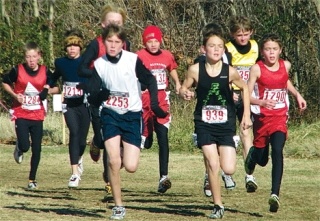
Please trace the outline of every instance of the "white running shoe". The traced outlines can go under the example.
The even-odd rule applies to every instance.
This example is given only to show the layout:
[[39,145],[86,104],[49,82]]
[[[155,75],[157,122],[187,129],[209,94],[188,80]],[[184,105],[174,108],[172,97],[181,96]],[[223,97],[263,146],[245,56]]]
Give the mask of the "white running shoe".
[[16,162],[16,163],[21,164],[23,160],[23,152],[19,150],[18,145],[18,139],[16,142],[15,150],[14,148],[14,152],[13,156],[14,154],[14,158]]
[[35,180],[29,180],[29,182],[27,188],[29,190],[33,190],[37,188],[37,181]]
[[83,157],[81,156],[78,162],[78,168],[79,176],[81,176],[84,170],[83,163]]
[[212,195],[212,191],[211,191],[209,182],[208,178],[208,174],[205,174],[203,188],[204,193],[206,197],[211,197]]
[[192,139],[194,146],[197,146],[197,134],[195,133],[192,134]]
[[255,178],[251,175],[246,175],[245,178],[245,183],[246,189],[248,193],[253,192],[255,192],[256,191],[258,187],[256,181],[255,183]]
[[120,220],[124,219],[124,218],[126,214],[126,212],[125,207],[121,206],[116,206],[112,208],[112,214],[110,218],[110,220]]
[[143,149],[144,149],[144,145],[146,140],[146,137],[142,135],[141,138],[141,143],[140,148]]
[[69,180],[68,187],[70,188],[74,188],[78,187],[79,183],[80,179],[81,180],[80,176],[76,174],[72,174]]
[[234,138],[233,139],[235,143],[235,148],[237,149],[239,145],[240,141],[240,136],[236,135],[232,137]]
[[225,188],[228,190],[233,190],[236,186],[236,184],[232,177],[233,176],[227,175],[222,171],[221,176],[222,176],[222,180],[223,180],[225,184]]
[[223,206],[215,205],[214,205],[212,213],[208,216],[208,218],[213,219],[219,219],[223,218],[224,212],[224,208]]

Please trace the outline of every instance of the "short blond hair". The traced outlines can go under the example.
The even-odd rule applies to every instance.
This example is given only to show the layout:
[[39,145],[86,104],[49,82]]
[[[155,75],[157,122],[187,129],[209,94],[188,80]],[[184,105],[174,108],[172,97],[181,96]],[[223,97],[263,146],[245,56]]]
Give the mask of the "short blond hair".
[[123,8],[112,5],[107,5],[102,8],[101,17],[101,22],[103,22],[105,20],[106,16],[109,12],[113,12],[118,13],[122,16],[123,22],[124,23],[125,23],[127,16],[127,14]]

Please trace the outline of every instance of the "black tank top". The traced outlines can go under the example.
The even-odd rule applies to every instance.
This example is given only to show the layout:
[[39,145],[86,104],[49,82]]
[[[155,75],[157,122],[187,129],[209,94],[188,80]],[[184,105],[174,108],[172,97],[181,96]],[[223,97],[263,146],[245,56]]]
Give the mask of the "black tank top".
[[[199,61],[199,77],[197,86],[196,90],[197,96],[197,102],[194,114],[195,128],[195,133],[209,133],[218,136],[230,135],[234,136],[236,129],[236,120],[235,107],[233,99],[233,94],[229,82],[229,65],[224,63],[223,63],[222,67],[221,72],[218,76],[214,77],[209,76],[205,68],[205,61]],[[201,116],[202,112],[202,108],[206,105],[222,105],[227,107],[228,115],[228,120],[224,123],[207,123],[203,121]]]

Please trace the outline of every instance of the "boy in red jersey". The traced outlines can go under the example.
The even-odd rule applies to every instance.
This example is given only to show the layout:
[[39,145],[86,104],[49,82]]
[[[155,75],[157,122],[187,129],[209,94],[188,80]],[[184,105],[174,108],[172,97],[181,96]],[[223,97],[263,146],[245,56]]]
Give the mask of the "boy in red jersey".
[[[157,80],[159,105],[165,111],[169,111],[170,106],[169,99],[169,92],[165,91],[168,86],[168,73],[174,81],[176,94],[178,93],[181,86],[177,72],[177,64],[171,52],[167,50],[159,49],[162,41],[162,33],[159,27],[151,25],[146,27],[143,33],[143,43],[146,47],[137,52],[138,56],[144,64],[151,72]],[[149,149],[152,145],[153,139],[153,131],[156,132],[159,148],[159,158],[160,176],[158,188],[158,192],[165,193],[171,186],[171,182],[168,176],[169,148],[168,131],[171,120],[171,116],[170,114],[165,118],[157,118],[150,108],[150,93],[146,90],[142,92],[143,110],[143,118],[144,126],[142,136],[142,142],[141,147]]]
[[49,90],[49,85],[51,74],[50,70],[46,66],[38,64],[41,57],[41,51],[37,44],[33,42],[29,42],[24,46],[25,59],[25,63],[19,64],[13,68],[11,70],[8,74],[4,75],[2,84],[5,91],[6,91],[14,98],[12,107],[13,113],[16,116],[15,125],[16,134],[18,138],[14,152],[14,158],[17,163],[21,165],[23,158],[23,154],[29,150],[30,146],[30,137],[31,139],[31,145],[32,153],[30,166],[29,181],[27,188],[30,190],[37,188],[36,175],[41,156],[41,145],[43,133],[43,121],[45,117],[45,110],[43,102],[46,98]]
[[305,110],[307,105],[305,100],[293,86],[289,78],[289,73],[291,66],[291,62],[280,59],[280,55],[282,51],[282,43],[278,36],[274,34],[267,34],[261,39],[260,48],[262,59],[252,66],[250,71],[250,75],[248,83],[249,93],[255,92],[250,100],[251,104],[251,109],[253,116],[253,128],[254,136],[253,145],[250,149],[245,161],[245,169],[248,175],[253,174],[256,164],[263,166],[267,165],[269,154],[269,144],[271,145],[272,171],[272,182],[271,195],[269,199],[270,212],[277,212],[280,205],[279,198],[280,187],[283,173],[283,150],[287,136],[287,125],[289,105],[287,95],[288,90],[295,97],[301,110]]

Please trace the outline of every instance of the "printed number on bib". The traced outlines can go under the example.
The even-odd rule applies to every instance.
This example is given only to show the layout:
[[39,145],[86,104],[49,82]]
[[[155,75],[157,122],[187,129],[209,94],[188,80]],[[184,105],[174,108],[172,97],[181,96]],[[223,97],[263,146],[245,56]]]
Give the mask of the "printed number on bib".
[[242,79],[246,82],[248,81],[249,77],[250,70],[250,66],[236,66],[236,68],[241,78]]
[[202,109],[202,121],[212,124],[215,123],[223,123],[227,122],[228,118],[227,106],[217,106],[207,105],[209,106],[204,106]]
[[33,95],[27,94],[29,95],[24,95],[23,98],[22,107],[23,109],[32,110],[36,110],[40,109],[41,100],[40,99],[39,95]]
[[155,69],[151,70],[151,72],[155,77],[157,81],[158,89],[165,89],[166,87],[167,80],[166,77],[167,75],[164,69]]
[[83,96],[83,90],[81,89],[77,89],[76,86],[80,83],[76,82],[64,82],[63,89],[65,99],[66,98],[78,98],[82,96]]
[[108,100],[104,102],[104,106],[107,107],[115,108],[120,109],[124,109],[122,110],[128,109],[129,105],[129,93],[125,92],[110,92],[110,95]]
[[284,108],[285,106],[286,98],[287,94],[287,90],[285,89],[265,89],[264,94],[263,100],[273,100],[277,102],[274,108],[275,109]]

